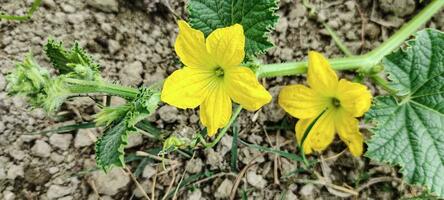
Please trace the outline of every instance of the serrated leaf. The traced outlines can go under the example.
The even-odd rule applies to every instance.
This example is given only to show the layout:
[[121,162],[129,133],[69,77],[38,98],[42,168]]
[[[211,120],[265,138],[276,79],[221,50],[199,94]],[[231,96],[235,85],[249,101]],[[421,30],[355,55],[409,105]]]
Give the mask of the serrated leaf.
[[274,45],[268,40],[269,33],[274,27],[279,17],[274,13],[278,8],[278,2],[275,0],[190,0],[188,4],[188,8],[190,15],[190,23],[193,27],[202,31],[207,36],[213,31],[219,28],[226,27],[238,23],[243,26],[246,39],[246,43],[245,50],[247,55],[253,56],[257,54],[262,53]]
[[97,165],[103,169],[104,171],[108,171],[113,165],[118,166],[124,166],[124,149],[128,142],[128,136],[129,130],[126,121],[123,120],[119,122],[110,126],[105,130],[104,134],[96,143],[96,157]]
[[[76,42],[70,50],[66,50],[62,42],[57,41],[50,38],[44,48],[45,52],[53,66],[58,69],[61,74],[67,74],[80,75],[79,79],[80,78],[87,80],[92,80],[96,77],[99,72],[99,64],[95,63],[91,56],[87,54],[85,50]],[[77,76],[73,76],[74,79]]]
[[96,142],[96,157],[97,165],[106,171],[113,166],[123,166],[125,162],[124,157],[125,154],[124,149],[127,143],[128,134],[137,130],[136,124],[153,113],[157,107],[160,100],[160,92],[145,88],[141,88],[139,93],[135,99],[125,105],[118,107],[104,110],[98,114],[99,118],[95,121],[101,122],[108,125],[103,136]]
[[368,144],[367,156],[375,160],[400,165],[404,178],[408,183],[424,185],[439,196],[444,198],[444,68],[444,33],[429,29],[416,33],[415,39],[407,42],[407,47],[399,50],[385,57],[383,63],[385,69],[392,81],[390,85],[398,90],[398,97],[386,96],[376,98],[371,110],[366,114],[366,119],[375,122],[376,127],[371,130],[374,134]]

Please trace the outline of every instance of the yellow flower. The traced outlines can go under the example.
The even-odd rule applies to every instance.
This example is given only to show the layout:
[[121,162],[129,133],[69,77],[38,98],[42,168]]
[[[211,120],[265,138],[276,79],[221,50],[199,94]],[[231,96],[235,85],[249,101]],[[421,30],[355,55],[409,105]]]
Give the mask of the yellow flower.
[[363,137],[359,130],[359,121],[355,118],[361,116],[370,108],[372,96],[366,86],[343,79],[339,80],[336,74],[332,69],[327,59],[322,54],[315,52],[309,52],[308,65],[308,73],[307,77],[310,88],[303,85],[292,85],[284,87],[281,91],[279,97],[279,103],[282,108],[294,117],[299,118],[295,128],[297,139],[300,145],[304,132],[312,121],[322,112],[327,109],[315,124],[304,141],[303,147],[305,154],[310,154],[314,150],[319,152],[324,150],[333,141],[336,131],[339,135],[340,139],[346,143],[351,153],[355,156],[360,156],[363,151]]
[[201,31],[192,28],[184,21],[180,20],[178,23],[179,27],[179,34],[176,40],[175,47],[176,52],[185,67],[174,72],[165,80],[161,96],[161,100],[169,104],[183,109],[188,108],[194,108],[200,105],[200,118],[203,125],[207,127],[209,136],[213,136],[217,131],[217,129],[227,125],[231,116],[232,110],[232,100],[250,111],[255,111],[271,100],[271,96],[258,81],[253,71],[248,68],[239,66],[244,59],[245,36],[242,25],[237,24],[224,28],[220,28],[211,33],[206,39]]

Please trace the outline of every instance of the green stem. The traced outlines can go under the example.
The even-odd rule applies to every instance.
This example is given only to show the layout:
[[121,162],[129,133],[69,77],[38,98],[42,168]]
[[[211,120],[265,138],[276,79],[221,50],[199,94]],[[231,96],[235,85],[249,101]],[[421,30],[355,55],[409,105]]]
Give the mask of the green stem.
[[[397,48],[428,20],[444,6],[444,0],[435,0],[430,3],[419,13],[392,36],[377,48],[366,54],[359,56],[354,56],[343,58],[334,58],[329,60],[334,70],[360,70],[365,73],[371,71],[372,67],[380,62],[384,56],[388,54]],[[298,62],[294,62],[274,64],[263,64],[257,71],[258,77],[272,77],[302,74],[306,72],[308,61],[300,61]]]
[[388,82],[384,79],[378,75],[377,74],[369,77],[375,82],[375,83],[386,91],[393,95],[396,95],[397,92],[398,91],[389,86]]
[[77,79],[68,78],[64,79],[65,82],[71,84],[69,88],[73,93],[103,93],[129,98],[135,98],[137,95],[139,91],[137,89],[123,86],[115,84],[101,82],[95,81],[88,81]]
[[19,16],[11,15],[1,14],[0,12],[0,19],[10,20],[23,21],[30,19],[35,11],[37,10],[40,5],[42,0],[34,0],[33,4],[32,4],[30,9],[29,9],[27,14],[24,16]]
[[309,167],[309,163],[307,159],[306,158],[304,150],[303,145],[305,141],[308,136],[308,135],[314,126],[315,124],[320,118],[327,110],[328,109],[325,109],[311,122],[305,130],[299,146],[300,151],[303,162],[306,167]]
[[221,139],[226,133],[228,129],[235,120],[240,113],[242,109],[242,106],[239,105],[235,110],[233,113],[231,118],[228,124],[220,131],[218,135],[212,142],[204,144],[205,147],[207,148],[211,148],[215,146]]

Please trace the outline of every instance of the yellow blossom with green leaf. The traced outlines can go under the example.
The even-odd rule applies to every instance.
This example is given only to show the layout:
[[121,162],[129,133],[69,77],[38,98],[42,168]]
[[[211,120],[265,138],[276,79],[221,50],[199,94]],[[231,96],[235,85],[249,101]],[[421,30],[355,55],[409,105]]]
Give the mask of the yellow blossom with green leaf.
[[212,136],[216,133],[218,129],[227,125],[232,113],[232,100],[248,110],[253,111],[257,110],[265,104],[271,101],[271,96],[258,81],[255,74],[251,69],[241,66],[245,56],[245,39],[243,27],[238,24],[223,28],[216,29],[206,39],[202,32],[192,28],[183,20],[178,21],[179,33],[175,45],[175,50],[181,61],[186,66],[181,69],[177,70],[173,73],[165,80],[161,96],[162,101],[182,109],[200,107],[200,119],[203,125],[207,127],[208,135]]
[[372,98],[371,94],[365,85],[354,83],[344,79],[339,80],[336,74],[332,69],[327,59],[321,54],[317,52],[309,52],[307,78],[309,87],[300,84],[296,85],[285,86],[281,91],[279,97],[279,103],[282,108],[291,115],[299,119],[295,128],[297,139],[300,145],[305,131],[311,122],[325,110],[325,111],[312,128],[305,139],[303,145],[303,149],[306,154],[310,154],[314,151],[320,152],[324,150],[331,144],[335,137],[335,133],[338,133],[340,139],[346,143],[351,153],[355,156],[360,156],[363,151],[363,137],[359,130],[359,121],[356,117],[361,117],[370,108]]

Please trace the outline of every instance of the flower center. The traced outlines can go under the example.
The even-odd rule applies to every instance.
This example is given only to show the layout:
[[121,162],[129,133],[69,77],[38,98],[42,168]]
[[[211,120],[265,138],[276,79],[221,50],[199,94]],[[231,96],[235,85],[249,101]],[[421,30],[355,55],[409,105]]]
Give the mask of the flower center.
[[224,75],[224,71],[221,67],[217,67],[219,68],[216,68],[215,73],[217,77],[223,77]]
[[334,97],[331,99],[331,101],[333,106],[337,108],[341,106],[341,104],[340,100]]

